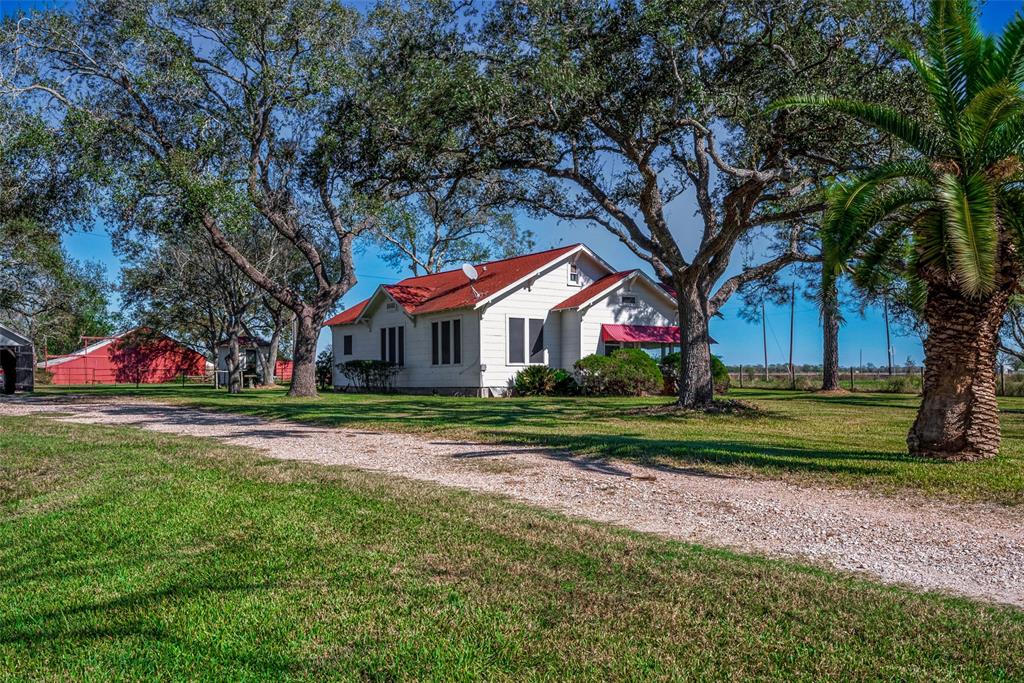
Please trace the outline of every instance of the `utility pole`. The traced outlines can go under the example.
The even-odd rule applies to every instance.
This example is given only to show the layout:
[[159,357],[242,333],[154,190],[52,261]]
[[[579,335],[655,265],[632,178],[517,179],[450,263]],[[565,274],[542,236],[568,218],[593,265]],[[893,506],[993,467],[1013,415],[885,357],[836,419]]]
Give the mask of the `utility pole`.
[[789,355],[789,369],[791,388],[795,390],[795,373],[793,361],[794,338],[795,322],[795,282],[791,284],[791,309]]
[[767,338],[766,335],[766,317],[764,300],[762,300],[762,326],[763,338],[764,360],[764,378],[765,382],[769,381],[768,370]]
[[888,308],[887,299],[887,295],[883,294],[883,306],[886,337],[887,359],[887,364],[888,376],[893,376],[892,353]]

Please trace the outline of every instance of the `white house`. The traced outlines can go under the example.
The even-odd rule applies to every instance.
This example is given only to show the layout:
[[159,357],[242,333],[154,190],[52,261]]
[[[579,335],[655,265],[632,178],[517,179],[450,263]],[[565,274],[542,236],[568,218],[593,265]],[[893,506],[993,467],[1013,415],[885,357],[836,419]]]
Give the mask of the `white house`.
[[396,284],[380,286],[369,298],[354,305],[325,323],[331,328],[334,359],[334,386],[344,389],[349,383],[336,366],[355,359],[387,360],[401,366],[394,385],[401,391],[491,396],[504,394],[510,378],[530,363],[571,370],[577,359],[594,353],[605,354],[623,346],[668,349],[679,344],[675,298],[640,270],[616,271],[585,245],[578,244],[475,266],[477,278],[473,280],[461,269],[406,279]]

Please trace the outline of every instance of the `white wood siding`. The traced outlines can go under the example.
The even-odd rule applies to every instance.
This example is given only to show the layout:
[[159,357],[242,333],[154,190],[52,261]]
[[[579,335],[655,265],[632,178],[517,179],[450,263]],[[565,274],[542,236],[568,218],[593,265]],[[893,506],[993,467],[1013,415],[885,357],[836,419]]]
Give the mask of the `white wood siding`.
[[[381,302],[371,313],[368,323],[336,326],[332,328],[332,344],[335,366],[333,376],[334,386],[345,386],[349,382],[339,371],[337,365],[352,360],[380,360],[380,329],[388,327],[404,326],[404,367],[396,378],[396,388],[426,391],[480,387],[479,354],[479,334],[476,313],[469,310],[459,310],[419,316],[413,322],[401,309],[388,311],[385,302]],[[432,321],[461,320],[461,364],[432,366],[432,348],[431,325]],[[344,355],[343,337],[352,334],[352,355]]]
[[[623,282],[585,309],[554,312],[550,309],[608,273],[608,268],[584,251],[561,258],[536,274],[529,281],[497,298],[478,311],[470,309],[418,316],[414,323],[401,308],[388,311],[386,297],[365,313],[369,322],[332,327],[332,341],[335,364],[357,359],[380,359],[380,329],[386,327],[405,326],[405,364],[396,381],[397,388],[418,391],[472,390],[483,389],[485,393],[503,393],[512,377],[529,363],[508,363],[508,318],[525,318],[525,332],[529,337],[529,319],[544,319],[545,364],[570,370],[580,357],[604,351],[600,336],[601,324],[675,325],[675,308],[660,290],[643,278]],[[431,322],[461,319],[461,364],[432,366]],[[579,284],[569,284],[569,265],[575,257],[579,272]],[[637,296],[637,306],[623,306],[620,299],[622,292]],[[345,386],[349,381],[334,367],[334,385]],[[343,355],[345,335],[352,335],[352,355]]]
[[[649,325],[659,326],[676,325],[676,311],[674,305],[662,295],[645,279],[637,277],[631,285],[627,280],[582,312],[582,320],[580,326],[580,357],[598,353],[604,353],[604,345],[601,339],[601,328],[602,324]],[[621,302],[621,294],[635,295],[637,299],[636,306],[624,306]]]
[[511,317],[544,319],[545,363],[550,366],[571,368],[576,359],[572,350],[577,345],[572,339],[568,339],[569,353],[563,348],[564,330],[563,314],[549,310],[607,273],[607,269],[587,254],[580,252],[577,259],[581,284],[569,286],[569,266],[573,256],[568,256],[550,265],[521,287],[490,303],[486,308],[480,320],[482,362],[486,369],[482,374],[482,386],[499,393],[507,389],[508,381],[527,364],[509,364],[508,359],[507,320]]

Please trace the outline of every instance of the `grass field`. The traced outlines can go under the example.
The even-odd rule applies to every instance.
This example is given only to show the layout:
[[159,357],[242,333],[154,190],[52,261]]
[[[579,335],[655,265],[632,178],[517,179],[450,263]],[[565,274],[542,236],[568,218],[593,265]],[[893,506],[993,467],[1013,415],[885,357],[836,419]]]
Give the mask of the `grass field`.
[[490,497],[334,468],[276,462],[243,449],[126,428],[70,425],[46,418],[0,418],[0,671],[6,680],[286,680],[309,679],[388,680],[651,680],[708,678],[810,680],[1018,680],[1024,673],[1024,612],[938,596],[913,593],[784,563],[700,548],[568,519]]
[[719,415],[639,415],[629,412],[667,402],[665,398],[621,399],[548,398],[486,399],[398,395],[361,395],[326,393],[315,399],[289,399],[282,390],[250,391],[234,396],[208,388],[165,385],[140,388],[105,387],[46,389],[55,393],[91,393],[99,395],[135,395],[210,408],[325,425],[442,433],[487,441],[541,444],[582,453],[720,472],[724,471],[884,491],[910,490],[927,494],[1016,505],[1024,502],[1024,398],[1002,398],[1003,453],[993,461],[953,464],[906,457],[904,437],[915,415],[918,398],[910,395],[860,393],[834,396],[789,391],[733,390],[730,395],[753,403],[761,409],[755,416]]

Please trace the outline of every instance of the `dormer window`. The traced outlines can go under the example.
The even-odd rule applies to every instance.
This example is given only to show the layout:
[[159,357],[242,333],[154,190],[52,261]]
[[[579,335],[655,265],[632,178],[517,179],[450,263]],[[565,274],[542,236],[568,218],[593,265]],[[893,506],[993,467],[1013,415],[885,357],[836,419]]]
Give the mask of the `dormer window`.
[[580,283],[580,277],[578,265],[575,263],[569,263],[568,280],[568,284],[572,286],[578,286]]

